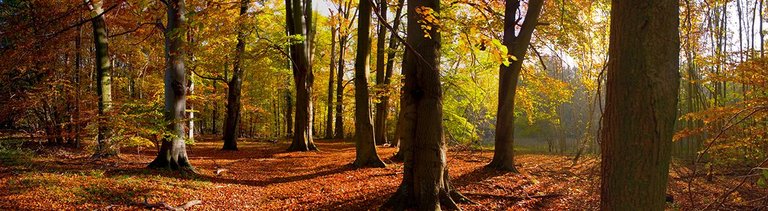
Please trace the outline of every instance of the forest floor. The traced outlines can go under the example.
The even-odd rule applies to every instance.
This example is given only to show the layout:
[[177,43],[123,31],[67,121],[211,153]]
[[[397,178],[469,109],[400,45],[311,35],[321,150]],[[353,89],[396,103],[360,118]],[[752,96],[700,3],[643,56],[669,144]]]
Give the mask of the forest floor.
[[[18,151],[0,150],[0,210],[91,210],[100,209],[133,210],[141,208],[140,203],[166,202],[172,205],[180,205],[192,200],[203,201],[193,210],[371,210],[380,207],[396,189],[402,178],[402,164],[388,159],[396,152],[396,148],[380,147],[377,151],[389,167],[356,169],[348,165],[355,159],[354,143],[318,139],[319,152],[285,152],[288,142],[239,142],[240,152],[220,151],[221,142],[200,142],[188,147],[189,157],[199,174],[151,170],[144,168],[155,156],[155,150],[124,149],[120,158],[93,160],[87,154],[66,148]],[[516,157],[522,174],[507,173],[483,168],[492,156],[492,152],[464,147],[452,147],[448,155],[449,172],[455,187],[478,204],[460,204],[463,210],[562,210],[566,209],[597,210],[599,202],[599,161],[593,156],[584,157],[577,165],[572,165],[571,157],[540,154],[524,154]],[[768,191],[753,186],[754,181],[742,186],[723,201],[723,205],[719,205],[718,198],[742,180],[736,176],[715,176],[711,183],[699,178],[693,187],[694,193],[688,194],[686,179],[678,176],[680,170],[672,170],[670,181],[670,194],[675,200],[667,208],[687,210],[692,208],[689,198],[695,199],[694,207],[703,207],[710,203],[722,209],[768,209]]]

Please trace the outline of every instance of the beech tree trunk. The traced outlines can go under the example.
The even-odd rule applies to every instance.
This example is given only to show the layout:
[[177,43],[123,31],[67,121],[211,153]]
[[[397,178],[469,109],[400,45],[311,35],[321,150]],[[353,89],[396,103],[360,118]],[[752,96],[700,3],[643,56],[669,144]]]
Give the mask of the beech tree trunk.
[[371,121],[370,98],[368,87],[368,80],[371,40],[369,36],[371,21],[371,6],[369,1],[365,0],[359,2],[358,13],[359,11],[357,50],[355,64],[355,131],[354,138],[356,145],[356,159],[353,164],[355,167],[386,167],[379,157],[376,151],[376,143],[374,135],[374,129]]
[[[376,75],[376,82],[380,94],[389,85],[385,81],[385,56],[386,30],[385,24],[387,12],[387,0],[379,0],[379,11],[380,19],[378,27],[377,42]],[[384,104],[382,95],[378,94],[380,100],[375,105],[375,135],[376,145],[382,145],[387,143],[387,130],[386,123],[388,111],[388,105]]]
[[[394,59],[396,55],[396,49],[398,49],[399,40],[396,39],[397,34],[401,21],[400,15],[401,16],[404,5],[405,0],[399,0],[395,14],[393,28],[394,30],[390,32],[390,36],[385,71],[384,84],[389,85],[391,82],[391,78],[393,73],[394,67]],[[400,116],[400,112],[398,112],[397,124],[396,125],[394,137],[392,140],[389,140],[391,146],[396,148],[399,144],[400,139],[399,126]],[[381,98],[381,103],[384,108],[387,108],[389,107],[389,102],[390,96],[386,95]],[[385,10],[379,13],[384,17],[386,17],[382,14]],[[386,125],[386,117],[385,119],[383,124]],[[384,113],[384,117],[388,115]],[[384,135],[386,138],[386,133]]]
[[159,168],[179,170],[194,170],[189,162],[186,150],[185,139],[185,132],[183,119],[186,106],[186,76],[184,64],[185,46],[186,17],[185,0],[169,0],[167,7],[167,24],[164,31],[165,39],[165,48],[166,66],[164,82],[165,92],[165,109],[164,114],[167,125],[167,129],[170,134],[164,137],[157,157],[149,164],[148,168]]
[[[294,134],[292,143],[287,151],[302,151],[317,150],[312,138],[312,103],[311,99],[314,76],[312,68],[310,64],[309,49],[310,43],[309,39],[301,43],[297,43],[290,46],[290,55],[295,63],[292,67],[293,71],[293,76],[296,88],[296,111],[294,125]],[[311,1],[293,0],[286,0],[286,14],[290,15],[288,21],[289,35],[299,35],[303,36],[310,35],[311,23],[311,19],[307,19],[306,13],[311,11]]]
[[441,201],[446,209],[459,209],[453,198],[465,199],[452,188],[446,161],[447,144],[444,135],[442,121],[442,93],[440,79],[439,64],[441,37],[436,27],[426,31],[431,37],[425,37],[425,32],[417,21],[424,20],[423,13],[417,13],[416,10],[431,9],[435,12],[427,14],[439,14],[440,10],[439,0],[409,0],[408,5],[407,43],[415,48],[413,53],[406,54],[405,76],[403,108],[404,116],[402,148],[404,156],[403,179],[395,194],[384,204],[384,208],[393,208],[397,210],[404,210],[409,207],[418,210],[441,210]]
[[510,54],[516,58],[516,60],[510,59],[510,65],[500,65],[500,71],[499,75],[500,79],[499,86],[497,119],[496,123],[494,157],[487,167],[508,171],[517,172],[514,160],[514,103],[517,86],[524,58],[534,30],[538,20],[544,0],[529,0],[524,22],[520,30],[519,34],[515,36],[517,21],[515,16],[520,5],[520,1],[514,1],[510,0],[505,2],[504,34],[502,44],[508,48]]
[[91,22],[93,30],[93,38],[95,49],[96,81],[97,85],[98,105],[98,120],[97,147],[93,157],[108,157],[117,155],[119,151],[116,146],[112,146],[111,139],[112,134],[110,122],[106,114],[110,112],[112,106],[111,93],[111,76],[112,66],[109,54],[108,39],[106,26],[103,15],[104,11],[102,7],[104,1],[94,1],[89,4],[91,12],[94,17]]
[[[242,66],[242,62],[245,50],[245,24],[241,22],[239,25],[236,48],[236,53],[233,65],[233,73],[228,85],[229,89],[228,89],[225,124],[223,137],[224,141],[223,150],[238,150],[237,141],[240,135],[239,127],[241,115],[241,95],[243,71]],[[240,12],[239,14],[241,18],[247,15],[249,0],[241,0],[240,4]]]
[[338,71],[336,77],[336,105],[335,112],[336,110],[335,123],[335,139],[343,139],[345,134],[344,134],[343,111],[343,85],[344,63],[344,56],[347,36],[340,33],[340,42],[338,67]]
[[284,97],[286,105],[285,114],[284,119],[285,117],[286,136],[289,137],[293,137],[293,126],[294,128],[293,121],[293,99],[291,91],[289,89],[285,89]]
[[602,124],[602,159],[601,210],[663,210],[665,206],[665,193],[667,186],[672,139],[676,117],[679,88],[679,49],[680,43],[678,31],[679,17],[679,1],[645,0],[613,0],[611,8],[611,27],[607,81],[606,108]]
[[325,139],[330,139],[334,137],[333,130],[334,96],[334,82],[336,70],[336,60],[335,56],[336,48],[336,42],[337,30],[336,26],[332,26],[331,31],[331,43],[330,62],[329,79],[328,88],[327,105],[327,109],[325,135]]

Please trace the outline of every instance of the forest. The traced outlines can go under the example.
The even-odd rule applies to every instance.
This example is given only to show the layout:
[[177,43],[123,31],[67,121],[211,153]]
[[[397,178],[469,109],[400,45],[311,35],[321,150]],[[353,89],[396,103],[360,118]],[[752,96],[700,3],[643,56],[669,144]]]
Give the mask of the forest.
[[768,5],[760,0],[251,0],[0,0],[0,210],[764,210],[768,209],[768,60],[765,56]]

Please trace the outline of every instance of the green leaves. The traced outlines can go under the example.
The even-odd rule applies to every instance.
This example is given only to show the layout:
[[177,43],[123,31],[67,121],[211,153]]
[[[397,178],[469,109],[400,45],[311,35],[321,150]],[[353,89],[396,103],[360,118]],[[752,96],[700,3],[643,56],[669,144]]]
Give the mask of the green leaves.
[[762,172],[762,177],[758,179],[756,184],[760,187],[764,188],[768,188],[768,182],[766,182],[768,179],[768,169],[763,169]]
[[483,45],[489,45],[493,47],[489,50],[492,55],[494,60],[500,63],[505,66],[509,67],[510,66],[512,61],[518,61],[518,58],[513,55],[510,54],[508,49],[507,46],[503,45],[500,40],[496,39],[490,39],[492,40],[485,39],[480,42],[483,42]]

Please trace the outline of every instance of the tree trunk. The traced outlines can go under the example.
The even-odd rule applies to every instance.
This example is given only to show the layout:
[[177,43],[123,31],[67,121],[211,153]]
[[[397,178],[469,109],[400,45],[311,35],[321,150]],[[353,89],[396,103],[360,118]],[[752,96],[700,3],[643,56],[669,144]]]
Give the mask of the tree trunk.
[[611,11],[611,27],[607,83],[606,108],[602,125],[602,155],[601,210],[663,210],[665,206],[665,193],[668,179],[670,155],[675,124],[679,89],[679,47],[680,43],[678,31],[679,17],[678,1],[644,0],[613,0]]
[[386,167],[379,157],[376,151],[376,143],[374,135],[374,129],[371,122],[370,97],[368,87],[368,78],[371,41],[369,34],[371,22],[371,6],[369,1],[364,0],[359,2],[358,13],[359,11],[357,50],[355,62],[355,131],[354,138],[356,145],[356,159],[353,164],[355,167]]
[[[394,67],[394,59],[396,55],[396,50],[398,47],[399,40],[396,39],[397,31],[401,22],[401,16],[404,5],[405,0],[399,0],[394,19],[393,30],[390,34],[389,45],[387,53],[387,61],[385,69],[386,73],[385,72],[384,84],[389,85],[391,82],[391,77],[393,73]],[[400,116],[398,111],[398,122],[396,125],[394,137],[392,140],[389,140],[390,146],[395,147],[399,146],[400,135],[399,126]],[[388,108],[390,96],[386,95],[381,98],[381,103],[384,108]],[[387,13],[383,10],[381,11],[383,17],[383,13]],[[386,125],[386,117],[385,119],[383,124]],[[386,113],[383,115],[386,116]]]
[[[404,103],[403,108],[404,116],[402,148],[404,155],[403,180],[395,194],[384,204],[384,208],[392,208],[399,210],[414,207],[418,210],[441,210],[441,201],[447,209],[458,209],[453,197],[463,198],[451,186],[446,160],[447,143],[444,137],[442,121],[442,92],[440,82],[439,62],[440,42],[441,37],[435,26],[425,32],[431,36],[427,38],[418,20],[423,20],[425,15],[440,14],[439,0],[409,0],[408,5],[407,43],[411,46],[416,46],[413,53],[406,54],[404,94]],[[423,12],[433,9],[434,13]]]
[[239,14],[241,18],[238,31],[236,49],[236,53],[233,65],[233,75],[228,83],[227,108],[223,138],[224,140],[223,150],[238,150],[237,144],[237,140],[239,137],[239,127],[241,115],[241,96],[243,71],[241,66],[245,50],[245,25],[242,19],[246,14],[250,0],[241,0],[240,4],[240,12]]
[[376,95],[381,98],[375,105],[375,122],[374,120],[375,128],[375,139],[377,145],[382,145],[388,143],[386,134],[387,130],[386,124],[388,109],[388,105],[384,105],[382,92],[387,93],[382,91],[388,87],[388,83],[385,82],[385,57],[386,27],[383,25],[386,23],[387,7],[387,0],[379,0],[379,7],[380,11],[378,13],[380,16],[377,39],[376,78],[376,82],[379,94]]
[[331,26],[331,46],[330,59],[329,82],[328,86],[327,109],[326,123],[325,134],[325,138],[330,139],[334,137],[333,130],[334,96],[334,82],[336,70],[336,60],[335,56],[336,48],[336,42],[337,30],[336,26]]
[[347,38],[345,34],[340,33],[340,42],[338,68],[337,76],[336,81],[336,105],[335,112],[336,110],[335,123],[335,139],[343,139],[345,134],[344,135],[343,112],[343,87],[344,61],[344,55],[346,46],[346,42]]
[[111,74],[112,68],[111,61],[109,57],[108,38],[107,31],[103,15],[104,12],[102,8],[103,1],[95,1],[90,3],[92,15],[96,17],[92,18],[93,37],[95,48],[95,60],[97,75],[96,79],[98,84],[97,88],[98,102],[98,118],[97,149],[92,157],[108,157],[117,155],[119,149],[111,143],[112,132],[110,127],[108,115],[112,107],[111,96]]
[[81,109],[80,105],[81,101],[81,92],[82,84],[81,80],[82,58],[81,52],[82,44],[82,31],[80,25],[77,28],[77,35],[75,41],[75,90],[75,111],[74,118],[75,122],[74,147],[76,148],[80,148],[81,119]]
[[496,126],[494,156],[488,167],[515,172],[517,172],[514,162],[514,103],[518,81],[522,67],[522,64],[535,27],[538,23],[538,19],[543,5],[543,0],[531,0],[528,4],[528,9],[526,13],[525,19],[518,36],[515,36],[516,24],[515,15],[520,4],[520,1],[507,1],[505,5],[505,12],[503,45],[509,49],[510,54],[516,58],[516,60],[511,61],[510,65],[500,65],[500,79],[499,86],[497,119]]
[[158,155],[148,166],[150,168],[158,168],[180,170],[194,170],[189,162],[186,150],[184,127],[184,113],[186,101],[186,77],[184,63],[185,50],[183,34],[186,29],[185,4],[185,0],[169,0],[167,8],[167,25],[164,32],[165,38],[165,48],[166,66],[164,82],[165,84],[165,109],[164,114],[167,125],[168,135],[164,136]]
[[288,137],[293,137],[293,99],[291,91],[287,88],[285,91],[284,97],[286,105],[285,113],[284,115],[285,119],[286,135]]
[[[301,43],[297,43],[290,46],[290,55],[294,63],[293,68],[293,74],[296,90],[296,111],[294,125],[294,134],[292,143],[287,151],[302,151],[317,150],[312,138],[312,101],[311,103],[312,88],[314,77],[312,68],[310,64],[309,50],[310,40],[306,40]],[[311,6],[307,1],[297,0],[286,0],[286,14],[290,15],[288,21],[289,35],[302,35],[300,36],[310,35],[311,21],[307,19],[306,12],[311,12]]]

